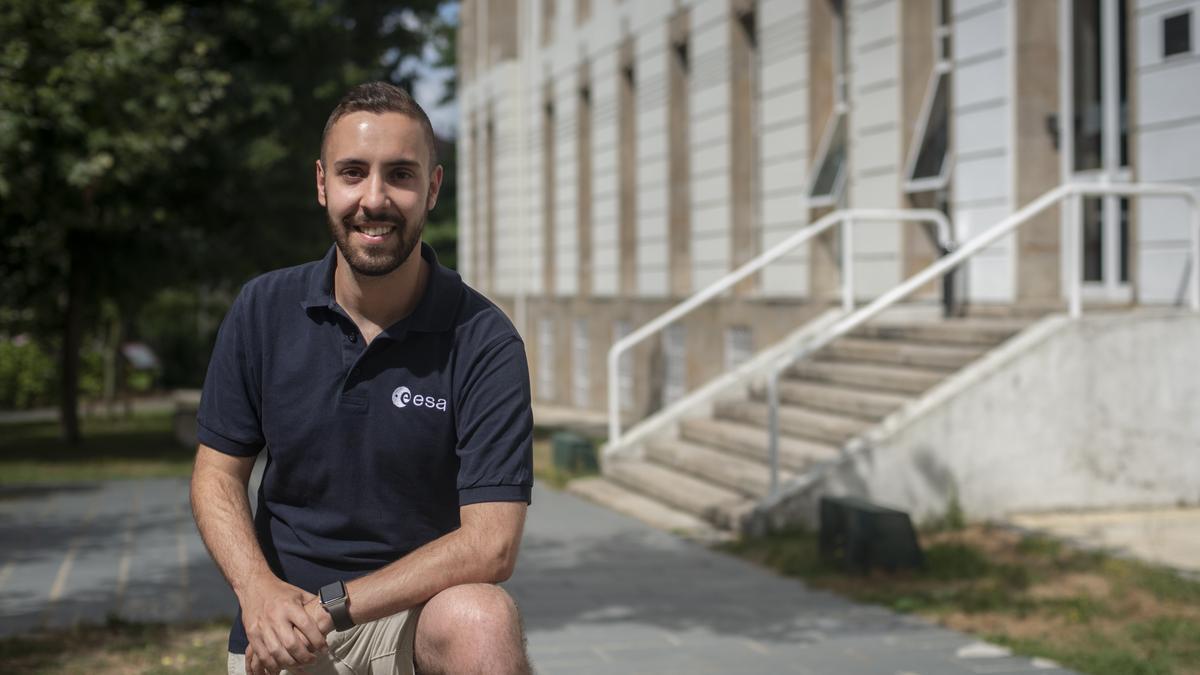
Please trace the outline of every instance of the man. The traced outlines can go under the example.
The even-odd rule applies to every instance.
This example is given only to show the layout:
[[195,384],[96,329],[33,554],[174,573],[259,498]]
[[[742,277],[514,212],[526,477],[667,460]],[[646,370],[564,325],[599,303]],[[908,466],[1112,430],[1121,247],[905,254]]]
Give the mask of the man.
[[[317,199],[327,212],[334,244],[323,260],[259,276],[244,286],[219,330],[198,415],[199,446],[190,494],[197,524],[210,553],[234,590],[241,607],[229,639],[229,673],[528,673],[519,614],[511,598],[498,586],[513,570],[532,486],[529,376],[522,341],[502,312],[444,267],[420,238],[426,216],[436,203],[444,169],[437,164],[431,126],[425,113],[403,90],[382,82],[353,88],[335,108],[326,126],[316,170]],[[253,518],[246,489],[256,456],[265,446],[266,461]]]

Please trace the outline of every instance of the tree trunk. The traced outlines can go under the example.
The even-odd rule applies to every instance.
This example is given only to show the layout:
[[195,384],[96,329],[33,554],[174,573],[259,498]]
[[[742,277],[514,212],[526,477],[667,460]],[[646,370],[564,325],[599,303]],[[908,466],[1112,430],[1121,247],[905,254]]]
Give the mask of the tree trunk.
[[85,254],[77,240],[78,236],[68,232],[67,239],[68,262],[66,303],[62,337],[60,397],[60,418],[63,440],[73,446],[78,446],[81,440],[78,409],[81,343],[82,339],[82,319],[84,299],[84,275],[82,269],[82,258]]

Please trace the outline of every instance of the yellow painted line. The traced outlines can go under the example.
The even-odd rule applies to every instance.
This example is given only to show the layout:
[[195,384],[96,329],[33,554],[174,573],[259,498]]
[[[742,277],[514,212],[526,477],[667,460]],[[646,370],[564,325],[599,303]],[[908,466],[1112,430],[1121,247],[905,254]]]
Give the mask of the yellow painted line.
[[53,603],[60,599],[62,594],[65,589],[66,583],[72,569],[74,560],[77,554],[79,543],[78,539],[74,539],[58,570],[56,577],[52,585],[49,596],[49,602]]
[[181,599],[182,603],[181,614],[186,618],[189,613],[190,606],[189,597],[189,573],[186,547],[188,530],[187,523],[187,511],[181,501],[177,507],[177,554],[180,567]]
[[131,510],[127,518],[126,528],[123,534],[123,543],[121,556],[119,560],[115,594],[114,609],[115,613],[119,616],[128,584],[133,554],[135,539],[135,528],[139,518],[141,507],[141,497],[142,489],[140,485],[134,492],[131,505]]
[[14,561],[10,559],[0,570],[0,592],[2,592],[7,581],[11,575],[15,565]]
[[[67,583],[84,536],[82,532],[71,539],[65,556],[58,570],[54,581],[51,587],[47,603],[42,614],[40,624],[44,627],[49,620],[55,605],[61,598],[66,588]],[[99,497],[99,490],[91,499],[80,527],[86,529],[91,524],[96,514]]]
[[749,650],[766,655],[771,653],[770,649],[761,643],[754,640],[746,639],[742,642]]

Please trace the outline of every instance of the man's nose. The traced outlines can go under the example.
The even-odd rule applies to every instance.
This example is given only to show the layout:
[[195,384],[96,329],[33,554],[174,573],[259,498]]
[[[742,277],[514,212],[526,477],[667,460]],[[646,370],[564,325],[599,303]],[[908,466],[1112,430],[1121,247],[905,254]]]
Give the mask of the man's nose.
[[386,184],[380,174],[375,173],[368,178],[361,201],[361,206],[367,213],[374,212],[381,213],[385,211],[388,202],[388,198],[386,192]]

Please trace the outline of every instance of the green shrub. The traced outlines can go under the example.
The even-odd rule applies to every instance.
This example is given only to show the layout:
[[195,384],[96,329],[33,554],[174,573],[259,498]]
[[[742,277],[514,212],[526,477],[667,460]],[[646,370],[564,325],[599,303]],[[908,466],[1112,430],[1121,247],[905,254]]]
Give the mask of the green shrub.
[[27,409],[52,403],[56,390],[55,364],[53,358],[36,343],[31,340],[0,338],[0,408],[9,409]]

